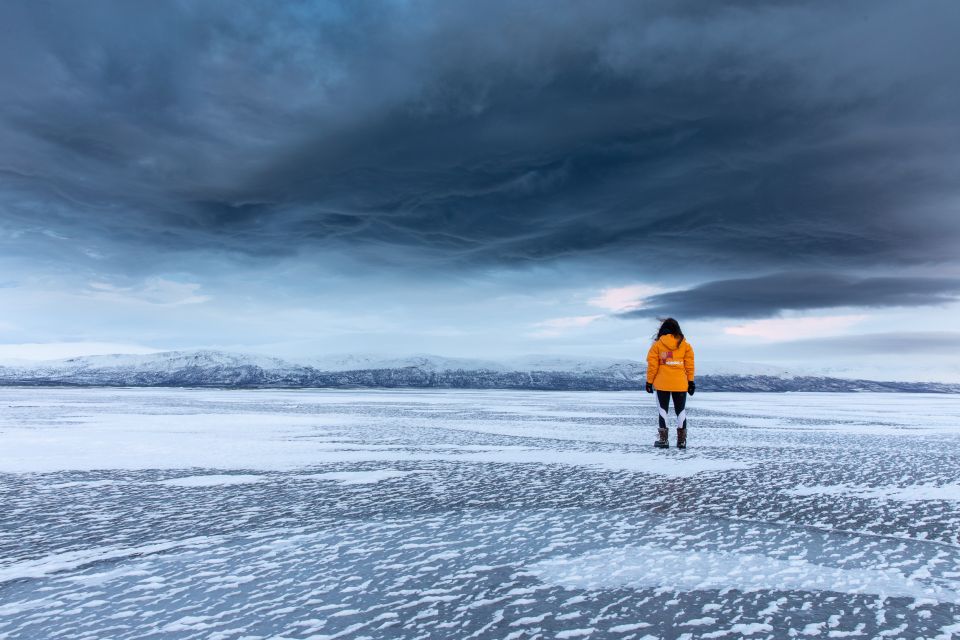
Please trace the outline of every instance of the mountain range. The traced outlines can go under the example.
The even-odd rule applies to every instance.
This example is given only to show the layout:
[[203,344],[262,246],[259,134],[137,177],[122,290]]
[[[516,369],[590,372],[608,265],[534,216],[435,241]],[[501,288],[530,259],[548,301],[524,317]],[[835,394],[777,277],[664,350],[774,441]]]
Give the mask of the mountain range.
[[[144,355],[123,354],[88,356],[50,361],[10,361],[0,365],[0,386],[133,386],[262,388],[404,388],[513,389],[544,390],[642,390],[645,382],[646,363],[635,360],[544,356],[532,356],[500,361],[421,355],[404,357],[346,354],[292,361],[259,355],[209,350],[173,351]],[[709,391],[768,392],[870,391],[960,393],[960,384],[929,382],[885,381],[842,378],[795,371],[754,363],[715,363],[697,370],[698,389]]]

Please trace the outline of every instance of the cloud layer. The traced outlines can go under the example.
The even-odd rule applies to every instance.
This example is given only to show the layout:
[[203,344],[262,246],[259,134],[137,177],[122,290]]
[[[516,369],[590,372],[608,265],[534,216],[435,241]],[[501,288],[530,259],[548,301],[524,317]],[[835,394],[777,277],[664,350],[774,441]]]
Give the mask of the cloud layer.
[[889,356],[893,355],[904,359],[892,361],[890,369],[894,376],[900,367],[909,365],[920,368],[927,367],[930,372],[926,379],[935,379],[938,373],[948,367],[958,368],[955,360],[939,357],[946,353],[956,353],[960,348],[960,333],[947,331],[902,331],[844,336],[832,336],[786,341],[767,348],[769,352],[779,357],[866,356],[874,355]]
[[668,315],[694,319],[731,317],[742,318],[761,318],[774,315],[780,312],[849,307],[911,307],[952,303],[960,298],[960,278],[904,277],[856,277],[833,273],[811,272],[793,272],[758,277],[710,281],[690,289],[667,292],[648,297],[643,308],[622,313],[620,317],[652,317]]
[[[90,2],[9,2],[0,8],[0,248],[10,256],[130,273],[174,255],[206,255],[222,261],[292,257],[319,263],[339,255],[414,273],[436,267],[457,271],[581,260],[644,277],[666,272],[685,279],[775,272],[817,263],[839,271],[947,264],[956,267],[960,96],[960,4],[931,2],[922,10],[894,1],[859,4],[824,2],[507,2],[211,2],[202,3]],[[832,292],[803,287],[800,306],[771,294],[762,302],[717,303],[731,291],[714,282],[687,294],[662,294],[653,305],[679,315],[759,317],[775,308],[819,308],[840,302]],[[864,298],[843,279],[835,282],[856,304],[927,304],[955,292],[949,282],[862,280],[872,294]]]

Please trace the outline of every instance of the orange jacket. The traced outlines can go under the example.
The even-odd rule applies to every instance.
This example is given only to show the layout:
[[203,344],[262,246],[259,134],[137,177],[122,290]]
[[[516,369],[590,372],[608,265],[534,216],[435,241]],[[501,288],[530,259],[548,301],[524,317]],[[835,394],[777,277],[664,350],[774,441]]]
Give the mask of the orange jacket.
[[648,366],[647,371],[647,382],[652,383],[655,389],[666,391],[688,391],[688,381],[694,381],[694,352],[692,346],[684,339],[678,346],[676,337],[668,334],[660,337],[650,348],[647,357]]

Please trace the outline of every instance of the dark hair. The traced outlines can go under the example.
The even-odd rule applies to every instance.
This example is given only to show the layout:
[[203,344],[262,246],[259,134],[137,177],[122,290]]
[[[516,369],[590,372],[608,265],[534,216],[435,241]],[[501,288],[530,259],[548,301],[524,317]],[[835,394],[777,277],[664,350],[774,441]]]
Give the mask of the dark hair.
[[684,340],[684,335],[677,320],[667,317],[669,318],[661,319],[661,325],[655,338],[655,340],[665,335],[672,335],[677,339],[678,345]]

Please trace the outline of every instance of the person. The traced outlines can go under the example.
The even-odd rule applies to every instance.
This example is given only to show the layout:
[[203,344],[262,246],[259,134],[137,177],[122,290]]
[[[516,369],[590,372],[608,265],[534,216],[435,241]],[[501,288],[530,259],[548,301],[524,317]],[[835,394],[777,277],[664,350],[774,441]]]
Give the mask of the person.
[[672,397],[677,420],[677,448],[685,449],[687,440],[686,395],[695,393],[696,386],[694,380],[694,350],[685,337],[677,320],[666,317],[662,322],[654,342],[648,351],[647,360],[646,392],[655,393],[659,412],[658,423],[658,439],[654,445],[659,448],[669,448],[667,421],[670,401]]

